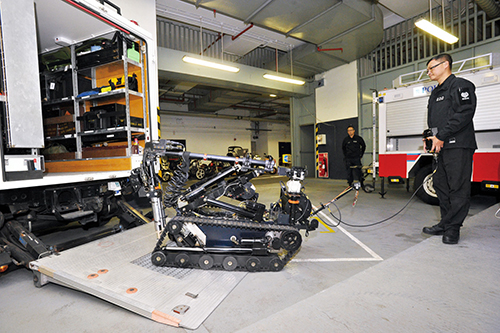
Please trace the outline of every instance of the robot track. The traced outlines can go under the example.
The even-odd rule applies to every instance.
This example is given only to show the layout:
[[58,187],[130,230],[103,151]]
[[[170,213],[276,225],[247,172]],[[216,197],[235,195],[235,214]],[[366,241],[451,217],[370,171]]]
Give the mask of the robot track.
[[[176,216],[168,222],[160,237],[152,254],[151,260],[154,265],[176,267],[206,269],[215,269],[231,271],[247,271],[251,272],[280,271],[300,249],[302,238],[297,228],[292,226],[269,223],[259,223],[246,220],[215,218],[205,218],[190,216]],[[173,241],[163,245],[167,236]],[[196,237],[200,233],[205,237]]]

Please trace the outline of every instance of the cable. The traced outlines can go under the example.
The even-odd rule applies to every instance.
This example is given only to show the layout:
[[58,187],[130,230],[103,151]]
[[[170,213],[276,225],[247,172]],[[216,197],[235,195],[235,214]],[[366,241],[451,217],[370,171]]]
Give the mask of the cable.
[[336,207],[339,214],[339,218],[333,215],[333,213],[330,208],[329,206],[328,209],[328,210],[331,216],[338,221],[339,221],[338,223],[334,225],[334,224],[331,225],[325,222],[328,226],[332,227],[336,227],[340,225],[342,220],[341,212],[338,206],[333,202],[332,204]]
[[380,221],[375,222],[373,223],[362,225],[354,225],[341,220],[341,219],[336,218],[332,213],[331,216],[335,219],[339,221],[340,222],[336,225],[343,224],[352,227],[358,227],[360,228],[365,227],[369,227],[383,223],[393,218],[402,212],[409,204],[423,185],[423,182],[419,187],[413,194],[406,204],[397,212],[391,216]]
[[[348,223],[342,220],[340,210],[336,204],[334,203],[335,199],[330,202],[336,206],[339,213],[339,219],[334,215],[328,207],[331,216],[339,222],[336,225],[327,223],[328,222],[322,221],[330,227],[336,227],[342,224],[351,227],[359,227],[357,228],[369,227],[383,223],[395,217],[401,213],[409,204],[413,199],[417,193],[423,186],[424,182],[422,183],[414,192],[406,204],[397,212],[391,216],[382,220],[368,224],[360,225],[356,225]],[[433,172],[432,175],[436,174],[438,164],[436,162],[436,167]],[[495,215],[498,219],[500,217],[496,215],[500,212],[500,208]]]

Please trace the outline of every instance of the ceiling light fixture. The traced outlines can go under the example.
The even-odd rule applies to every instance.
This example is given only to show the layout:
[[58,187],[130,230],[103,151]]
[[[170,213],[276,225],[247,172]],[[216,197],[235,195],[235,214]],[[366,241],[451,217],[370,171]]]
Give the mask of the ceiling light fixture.
[[269,96],[273,98],[278,96],[275,94],[270,94]]
[[240,69],[236,67],[214,62],[204,60],[187,56],[185,56],[181,59],[185,62],[211,68],[213,68],[230,72],[235,73],[239,72]]
[[304,85],[305,83],[305,81],[303,80],[288,78],[280,76],[269,74],[264,74],[263,77],[270,80],[278,81],[292,84],[299,85]]
[[428,21],[424,19],[422,19],[414,23],[419,28],[436,37],[446,42],[446,43],[453,44],[457,42],[458,38],[451,34],[440,28]]
[[451,34],[445,31],[445,19],[444,0],[441,1],[441,8],[443,28],[442,29],[433,24],[432,23],[432,0],[429,0],[429,20],[421,19],[415,22],[415,26],[436,37],[447,43],[452,44],[456,43],[458,40],[458,38]]

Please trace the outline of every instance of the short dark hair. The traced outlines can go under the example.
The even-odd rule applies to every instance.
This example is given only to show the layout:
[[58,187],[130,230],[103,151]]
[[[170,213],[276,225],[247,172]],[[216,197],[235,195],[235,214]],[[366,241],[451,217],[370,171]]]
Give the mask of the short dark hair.
[[435,56],[430,59],[429,60],[426,64],[427,65],[433,60],[439,61],[440,60],[448,61],[450,70],[451,70],[453,62],[451,55],[447,53],[442,53]]
[[349,128],[353,128],[355,130],[354,126],[350,124],[350,125],[347,126],[347,131]]

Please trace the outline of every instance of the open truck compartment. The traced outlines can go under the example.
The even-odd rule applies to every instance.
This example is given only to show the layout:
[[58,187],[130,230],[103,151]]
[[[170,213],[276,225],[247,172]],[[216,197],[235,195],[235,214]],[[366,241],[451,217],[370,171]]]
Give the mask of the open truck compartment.
[[130,170],[134,167],[132,156],[140,151],[145,141],[151,139],[149,128],[151,118],[148,85],[148,45],[151,41],[149,34],[121,17],[112,7],[100,11],[95,6],[98,2],[54,0],[40,1],[24,0],[20,3],[2,2],[2,97],[0,101],[3,117],[2,128],[5,138],[2,143],[2,180],[7,181],[42,178],[51,173],[85,172]]
[[[152,118],[156,129],[157,100],[149,97],[158,89],[147,84],[157,69],[149,57],[156,58],[156,47],[151,34],[122,16],[119,9],[108,1],[78,0],[23,0],[19,1],[0,1],[1,16],[0,127],[2,134],[0,145],[0,240],[2,256],[1,268],[11,264],[27,266],[30,259],[39,258],[39,251],[28,250],[19,235],[37,234],[75,222],[87,227],[103,226],[114,217],[119,217],[121,227],[126,228],[145,223],[143,219],[134,215],[126,205],[124,199],[131,170],[140,165],[142,148],[146,142],[157,138],[159,132],[150,130]],[[11,232],[9,224],[22,231]]]

